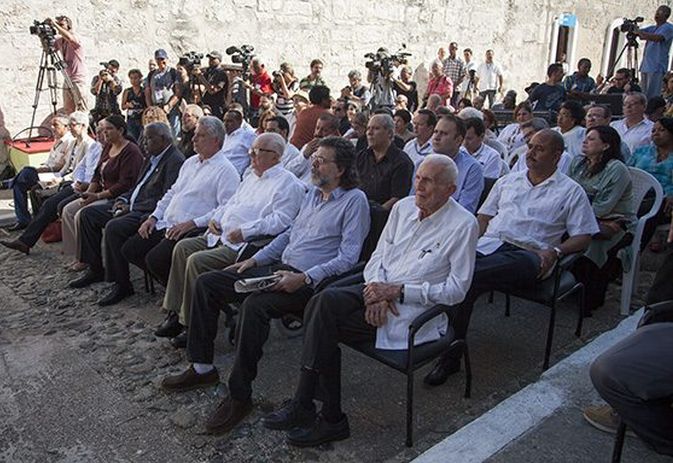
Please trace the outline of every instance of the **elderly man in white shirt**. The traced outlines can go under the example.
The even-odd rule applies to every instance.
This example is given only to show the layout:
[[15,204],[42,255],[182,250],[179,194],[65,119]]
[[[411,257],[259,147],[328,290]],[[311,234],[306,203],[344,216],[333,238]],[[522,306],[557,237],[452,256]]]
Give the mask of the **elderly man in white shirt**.
[[[456,189],[457,167],[448,156],[430,154],[420,165],[415,176],[416,196],[403,198],[394,205],[376,248],[364,271],[365,284],[323,290],[310,300],[306,309],[301,373],[294,400],[283,408],[264,418],[263,423],[267,428],[287,430],[289,444],[305,447],[347,438],[350,432],[347,417],[341,410],[340,395],[340,380],[341,368],[339,342],[351,340],[370,340],[378,349],[406,350],[409,323],[418,315],[437,304],[456,305],[463,300],[471,283],[478,235],[478,225],[475,217],[450,197]],[[416,340],[418,344],[436,340],[447,330],[447,319],[442,315],[425,325],[417,334]],[[323,386],[323,408],[317,419],[313,402],[319,379]]]
[[486,129],[482,120],[478,118],[469,118],[465,120],[466,134],[463,141],[463,145],[472,156],[482,165],[484,177],[496,179],[509,172],[509,167],[497,151],[484,143],[484,138]]
[[[591,241],[591,236],[600,231],[590,203],[582,187],[556,168],[564,148],[564,140],[560,134],[550,129],[544,129],[535,134],[529,143],[529,148],[526,158],[528,170],[507,175],[497,181],[478,213],[478,218],[481,236],[477,245],[477,256],[472,286],[454,320],[454,328],[458,338],[465,338],[473,305],[480,294],[494,290],[508,290],[514,287],[527,287],[548,276],[562,256],[586,250]],[[443,356],[425,379],[426,384],[433,385],[443,384],[450,374],[457,372],[460,367],[459,353],[454,352]]]
[[181,337],[174,340],[174,346],[184,347],[186,340],[185,327],[189,325],[190,306],[193,284],[199,275],[209,271],[222,269],[234,263],[246,240],[256,236],[275,236],[286,230],[296,217],[306,192],[304,184],[279,163],[285,148],[285,140],[277,133],[263,133],[255,140],[250,151],[251,171],[245,178],[230,200],[215,211],[208,225],[208,231],[205,235],[181,241],[174,249],[163,306],[168,312],[168,316],[155,333],[159,337],[175,338],[184,333]]
[[651,134],[654,123],[645,117],[645,112],[647,104],[647,98],[643,93],[637,92],[630,92],[625,94],[623,101],[623,111],[624,117],[610,124],[620,135],[623,141],[628,147],[631,154],[637,148],[651,143]]
[[155,209],[140,226],[137,233],[125,243],[122,253],[129,262],[146,269],[163,285],[167,284],[173,248],[183,238],[203,233],[210,219],[217,208],[227,203],[240,184],[239,174],[225,155],[221,148],[225,133],[224,126],[220,120],[212,116],[205,116],[198,121],[193,138],[194,148],[197,154],[189,158],[182,164],[176,181],[157,204]]
[[237,110],[230,110],[225,113],[223,120],[226,135],[222,145],[222,151],[226,157],[234,166],[241,177],[250,163],[248,155],[249,150],[253,142],[256,137],[256,133],[250,128],[243,126],[243,114]]

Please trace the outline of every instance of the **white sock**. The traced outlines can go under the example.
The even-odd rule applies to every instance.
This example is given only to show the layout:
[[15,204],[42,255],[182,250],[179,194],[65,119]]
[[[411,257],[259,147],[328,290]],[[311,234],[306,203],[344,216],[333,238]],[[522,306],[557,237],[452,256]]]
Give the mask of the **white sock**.
[[205,374],[209,372],[215,368],[212,364],[194,363],[193,362],[194,371],[195,369],[196,373],[200,375]]

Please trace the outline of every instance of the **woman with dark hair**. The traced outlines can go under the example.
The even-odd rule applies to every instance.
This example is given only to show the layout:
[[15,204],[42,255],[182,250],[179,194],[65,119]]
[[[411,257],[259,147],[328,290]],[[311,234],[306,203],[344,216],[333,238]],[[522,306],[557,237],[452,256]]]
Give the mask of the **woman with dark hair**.
[[513,111],[514,121],[503,128],[500,132],[498,139],[507,149],[510,152],[526,144],[521,130],[521,124],[532,119],[533,117],[533,111],[531,105],[527,102],[520,102]]
[[406,144],[406,142],[415,137],[415,133],[408,129],[411,122],[412,116],[410,112],[404,109],[395,111],[393,118],[395,125],[395,134],[402,138]]
[[[654,234],[656,227],[669,221],[673,210],[673,118],[665,117],[656,122],[652,129],[652,144],[636,148],[628,162],[629,166],[633,166],[652,174],[659,182],[664,190],[665,199],[657,215],[646,223],[643,233],[641,247],[645,247]],[[650,246],[650,251],[659,252],[663,249],[663,240],[655,240]]]
[[[137,179],[143,160],[142,154],[138,146],[127,138],[127,126],[123,116],[119,115],[113,115],[103,119],[102,126],[107,143],[87,190],[81,194],[81,199],[72,201],[63,208],[62,215],[62,227],[63,247],[62,252],[65,254],[74,255],[79,253],[79,244],[77,236],[79,225],[79,213],[81,209],[92,204],[100,204],[110,199],[115,198],[131,189]],[[73,265],[73,269],[82,271],[83,267],[77,260]]]
[[611,277],[619,267],[615,246],[621,241],[628,226],[634,222],[636,217],[632,201],[632,184],[629,171],[622,161],[621,152],[621,138],[616,130],[607,126],[599,126],[589,129],[582,145],[582,155],[575,157],[571,164],[568,175],[583,187],[591,203],[601,231],[593,237],[592,242],[582,258],[577,261],[573,269],[576,278],[585,285],[585,310],[587,314],[603,304],[606,290]]
[[566,150],[573,158],[582,154],[583,144],[585,136],[585,128],[581,125],[585,117],[585,111],[582,105],[578,101],[570,100],[564,102],[560,107],[557,119],[558,127],[553,129],[563,134]]

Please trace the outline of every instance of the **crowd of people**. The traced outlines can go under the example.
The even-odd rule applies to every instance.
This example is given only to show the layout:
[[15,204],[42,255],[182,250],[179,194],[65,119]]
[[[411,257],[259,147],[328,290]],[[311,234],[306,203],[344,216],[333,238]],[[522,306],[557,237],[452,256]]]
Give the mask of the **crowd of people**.
[[[227,433],[252,411],[252,388],[272,320],[289,314],[304,319],[304,341],[294,398],[262,420],[267,429],[286,430],[289,444],[311,447],[350,436],[349,423],[341,407],[339,342],[368,341],[380,349],[405,350],[410,320],[436,303],[454,306],[451,323],[457,338],[465,338],[476,299],[485,292],[532,286],[550,275],[562,256],[582,254],[571,271],[587,288],[585,316],[602,306],[618,260],[617,251],[626,245],[637,216],[629,167],[649,171],[662,185],[666,198],[642,241],[646,246],[658,225],[671,220],[673,198],[673,79],[652,64],[673,39],[669,7],[661,6],[654,17],[657,25],[638,33],[646,45],[641,92],[631,71],[619,69],[609,83],[590,78],[591,62],[583,57],[573,75],[565,76],[561,63],[550,64],[545,82],[529,88],[529,98],[517,104],[514,93],[495,103],[505,81],[491,49],[478,66],[467,48],[461,61],[454,41],[433,60],[427,90],[420,96],[410,68],[403,64],[384,86],[376,70],[368,69],[367,86],[358,70],[348,72],[348,84],[335,96],[322,80],[323,61],[310,62],[310,74],[299,80],[288,62],[270,76],[260,58],[251,58],[249,80],[242,69],[222,66],[222,53],[211,51],[206,68],[185,62],[171,68],[166,50],[157,49],[146,76],[138,69],[128,71],[130,87],[123,89],[118,62],[110,60],[90,84],[97,101],[89,115],[70,87],[64,114],[52,119],[55,143],[43,167],[26,167],[2,185],[13,190],[19,236],[0,244],[27,255],[47,228],[59,222],[63,253],[73,259],[69,269],[82,273],[68,284],[77,289],[105,280],[113,284],[97,304],[111,306],[134,294],[129,265],[145,270],[166,289],[162,305],[167,317],[154,333],[186,351],[189,365],[182,373],[162,378],[161,388],[177,393],[218,383],[221,377],[213,364],[219,314],[239,302],[235,357],[228,377],[229,395],[204,423],[209,433]],[[665,453],[673,453],[671,409],[646,416],[658,424],[641,427],[642,414],[630,415],[613,393],[608,400],[643,439]],[[439,385],[460,369],[460,352],[445,353],[424,380],[429,385]],[[610,106],[583,103],[581,97],[596,92],[623,93],[623,117],[614,118]],[[72,60],[80,48],[69,18],[57,19],[61,52]],[[418,343],[434,342],[447,331],[448,318],[438,316],[415,335]],[[351,270],[364,261],[364,284],[335,288],[324,285]],[[266,289],[241,293],[241,280],[271,277]],[[664,391],[673,392],[671,351],[659,354],[669,376]],[[650,300],[673,299],[669,285],[650,294]],[[638,372],[644,401],[652,400],[645,386],[648,372]],[[502,126],[493,111],[510,113],[512,123]],[[664,244],[655,237],[649,248],[660,251]],[[366,252],[366,240],[374,239],[373,252]],[[31,215],[26,197],[36,196]],[[86,134],[89,126],[95,126],[95,139]],[[537,110],[556,117],[536,118]],[[318,414],[315,399],[323,403]]]

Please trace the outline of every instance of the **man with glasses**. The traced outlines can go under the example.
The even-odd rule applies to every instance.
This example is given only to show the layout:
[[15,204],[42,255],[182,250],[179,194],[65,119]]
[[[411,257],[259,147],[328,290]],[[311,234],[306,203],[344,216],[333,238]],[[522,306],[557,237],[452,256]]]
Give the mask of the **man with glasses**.
[[179,336],[189,324],[190,306],[194,282],[199,275],[209,271],[222,269],[234,263],[246,242],[256,236],[275,236],[286,230],[291,224],[298,212],[305,194],[305,187],[295,176],[283,168],[280,161],[285,149],[285,140],[277,133],[263,133],[256,139],[248,153],[252,172],[244,177],[243,181],[229,201],[214,212],[208,224],[208,230],[205,235],[183,240],[177,244],[173,252],[164,305],[169,314],[167,319],[156,332],[156,336],[177,338],[173,344],[183,348],[187,335]]
[[[365,194],[356,188],[355,153],[351,143],[341,137],[328,137],[321,140],[318,149],[312,157],[311,178],[313,185],[304,200],[292,226],[251,258],[223,270],[205,273],[198,278],[194,285],[187,347],[188,355],[193,363],[181,374],[164,378],[160,385],[165,391],[180,392],[213,385],[219,383],[219,374],[213,364],[213,343],[217,334],[218,318],[221,308],[232,302],[243,302],[238,323],[236,353],[228,384],[231,395],[221,402],[205,424],[207,432],[215,435],[228,432],[245,418],[252,409],[252,384],[257,374],[257,365],[262,356],[262,349],[269,333],[270,320],[290,313],[301,317],[305,305],[314,293],[316,286],[326,278],[344,273],[352,268],[358,261],[363,241],[369,230],[370,220],[368,203]],[[273,274],[280,276],[280,280],[266,291],[243,294],[234,292],[234,283],[240,279],[267,276]]]
[[610,94],[622,94],[626,92],[632,91],[636,91],[640,92],[641,88],[636,84],[632,82],[632,78],[631,73],[628,68],[619,68],[615,73],[611,80],[612,84],[605,93]]
[[651,134],[654,123],[645,117],[645,112],[647,104],[647,98],[644,93],[636,92],[630,92],[624,95],[623,104],[623,111],[624,117],[610,124],[620,135],[632,154],[639,146],[648,145],[651,141]]
[[[585,126],[587,130],[599,126],[609,126],[612,120],[612,111],[608,105],[596,104],[592,104],[587,110],[585,117]],[[624,163],[627,163],[631,156],[631,152],[627,144],[622,139],[621,144],[621,152]]]

